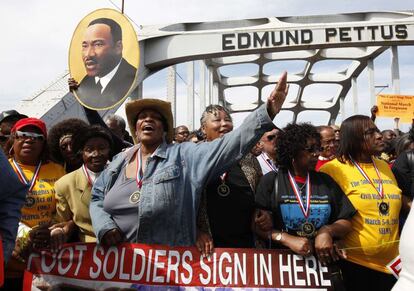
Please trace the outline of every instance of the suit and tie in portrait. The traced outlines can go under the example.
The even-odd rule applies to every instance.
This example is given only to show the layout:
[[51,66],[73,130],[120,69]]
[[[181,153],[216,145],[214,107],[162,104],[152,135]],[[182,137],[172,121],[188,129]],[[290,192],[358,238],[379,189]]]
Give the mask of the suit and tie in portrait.
[[85,96],[83,101],[88,107],[99,108],[106,108],[116,103],[127,94],[134,81],[136,72],[136,68],[129,64],[123,57],[118,69],[105,88],[102,88],[101,84],[96,82],[95,78],[87,75],[83,78],[79,85],[78,92],[77,92],[79,96]]

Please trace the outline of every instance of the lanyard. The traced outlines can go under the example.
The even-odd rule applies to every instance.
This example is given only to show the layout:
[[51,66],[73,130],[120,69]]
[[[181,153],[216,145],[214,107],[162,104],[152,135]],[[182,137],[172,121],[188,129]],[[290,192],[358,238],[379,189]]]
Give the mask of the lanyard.
[[142,182],[143,178],[142,163],[142,159],[141,148],[139,148],[137,152],[137,161],[136,176],[136,180],[138,189],[141,189],[143,181]]
[[38,165],[36,167],[31,181],[28,180],[24,174],[23,170],[21,168],[15,160],[14,158],[13,160],[13,164],[16,170],[16,172],[20,180],[25,184],[30,186],[28,191],[31,192],[33,188],[35,185],[37,178],[39,174],[42,163],[42,161],[40,161]]
[[228,174],[226,171],[225,173],[224,173],[221,175],[220,176],[221,182],[224,184]]
[[310,213],[310,205],[311,189],[311,185],[309,176],[308,172],[307,177],[305,184],[306,184],[306,202],[305,200],[306,205],[305,205],[301,195],[300,190],[294,178],[291,174],[289,170],[288,173],[289,181],[291,185],[301,210],[305,218],[309,218],[308,217]]
[[382,180],[378,169],[374,160],[374,159],[371,158],[376,173],[378,177],[378,188],[375,186],[373,182],[359,164],[359,163],[352,159],[354,158],[350,157],[350,159],[353,164],[358,170],[365,179],[367,181],[373,186],[381,198],[382,200],[384,196],[384,192]]
[[82,169],[87,179],[90,186],[94,185],[93,184],[92,178],[91,178],[87,169],[84,163],[82,166]]

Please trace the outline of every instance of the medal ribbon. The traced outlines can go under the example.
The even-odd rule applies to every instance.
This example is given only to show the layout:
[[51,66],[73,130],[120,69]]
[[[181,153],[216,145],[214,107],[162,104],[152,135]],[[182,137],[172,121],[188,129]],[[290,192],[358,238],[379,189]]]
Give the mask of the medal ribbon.
[[82,169],[87,179],[90,186],[94,185],[93,184],[93,182],[89,174],[85,165],[84,163],[82,166]]
[[25,184],[30,186],[28,191],[31,192],[33,188],[35,185],[37,178],[39,174],[42,163],[40,160],[39,164],[36,167],[36,168],[31,181],[28,180],[24,174],[23,170],[20,167],[14,158],[13,161],[12,161],[15,168],[17,174],[20,180]]
[[222,184],[225,184],[225,180],[228,174],[226,171],[225,174],[224,172],[221,176],[220,174],[220,177]]
[[307,174],[306,183],[305,181],[306,187],[306,208],[305,206],[302,199],[300,191],[300,189],[297,184],[294,178],[291,174],[289,170],[288,173],[289,181],[290,183],[297,200],[303,214],[305,218],[309,218],[308,217],[310,213],[310,207],[311,187],[310,182],[309,173]]
[[375,170],[378,177],[379,182],[378,183],[378,188],[375,186],[373,182],[359,164],[358,164],[351,156],[350,159],[353,164],[358,170],[365,179],[372,185],[379,195],[382,200],[384,196],[384,192],[382,180],[378,169],[374,160],[374,159],[371,158]]
[[139,148],[137,152],[137,161],[136,176],[136,180],[138,189],[140,190],[142,186],[143,180],[142,162],[142,160],[141,149]]

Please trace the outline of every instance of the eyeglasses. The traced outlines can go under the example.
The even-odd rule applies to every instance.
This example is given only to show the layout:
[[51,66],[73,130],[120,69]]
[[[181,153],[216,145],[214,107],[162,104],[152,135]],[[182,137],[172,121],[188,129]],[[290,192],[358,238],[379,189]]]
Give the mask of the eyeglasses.
[[39,134],[31,132],[28,132],[16,131],[15,134],[16,139],[21,139],[25,140],[30,139],[38,141],[43,141],[45,138],[43,134]]
[[313,153],[321,153],[319,152],[323,151],[323,147],[322,149],[319,145],[315,145],[310,147],[306,147],[303,149],[312,154]]
[[268,135],[267,138],[268,141],[272,141],[276,136],[277,135]]

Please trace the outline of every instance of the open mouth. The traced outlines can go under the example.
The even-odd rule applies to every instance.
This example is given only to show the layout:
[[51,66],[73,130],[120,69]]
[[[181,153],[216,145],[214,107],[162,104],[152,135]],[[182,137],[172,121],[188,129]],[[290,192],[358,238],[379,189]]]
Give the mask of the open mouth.
[[148,124],[149,125],[144,125],[142,128],[142,132],[145,133],[150,133],[154,132],[154,128],[153,126]]
[[218,132],[223,135],[231,131],[228,129],[224,129]]
[[87,60],[85,63],[86,68],[89,69],[95,69],[97,67],[97,63],[95,61],[91,60]]

